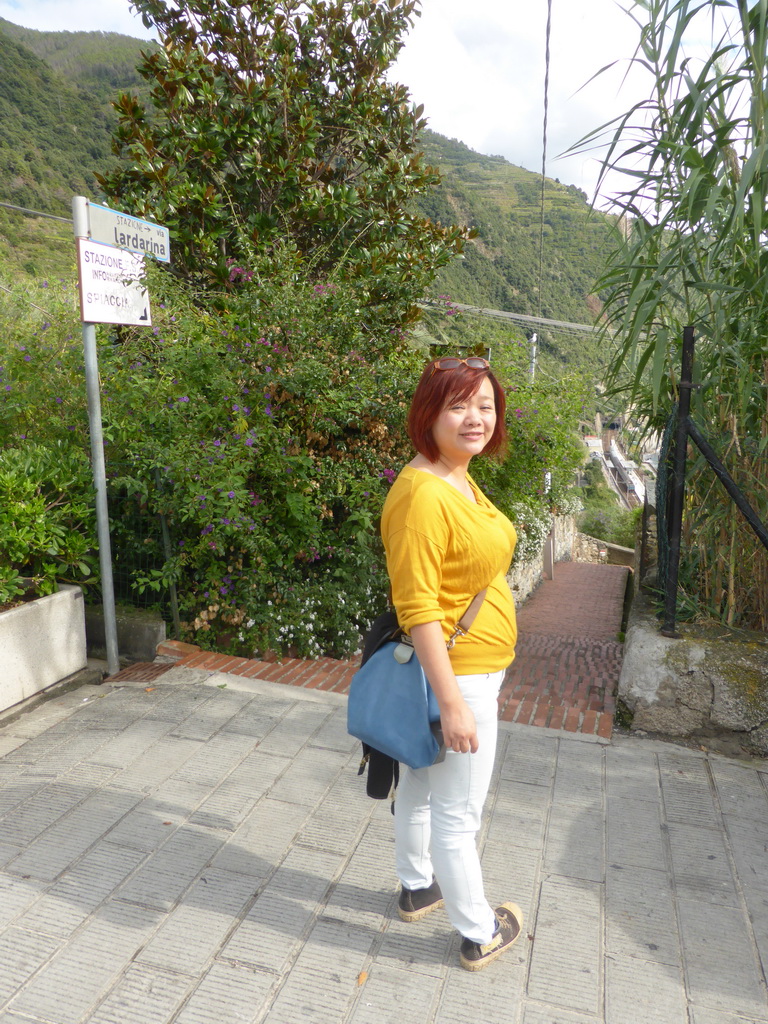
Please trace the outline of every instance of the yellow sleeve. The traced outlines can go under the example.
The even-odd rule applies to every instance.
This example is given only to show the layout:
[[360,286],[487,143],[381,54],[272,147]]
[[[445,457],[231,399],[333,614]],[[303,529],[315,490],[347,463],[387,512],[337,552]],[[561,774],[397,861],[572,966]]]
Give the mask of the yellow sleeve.
[[401,627],[407,632],[415,625],[443,620],[444,613],[439,601],[442,581],[442,566],[444,553],[434,540],[407,526],[389,536],[386,541],[387,567],[392,589],[392,598]]

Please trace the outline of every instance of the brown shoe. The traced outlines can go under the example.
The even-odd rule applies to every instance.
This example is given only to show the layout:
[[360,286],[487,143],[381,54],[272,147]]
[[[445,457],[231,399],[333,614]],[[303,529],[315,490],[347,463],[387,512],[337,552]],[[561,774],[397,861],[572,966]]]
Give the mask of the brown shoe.
[[495,909],[497,926],[492,938],[488,944],[482,945],[465,938],[462,941],[460,949],[460,965],[470,971],[479,971],[489,964],[515,943],[521,934],[523,922],[523,912],[515,903],[505,903]]
[[415,922],[425,917],[432,911],[444,905],[441,891],[437,882],[433,880],[432,884],[427,888],[415,890],[409,890],[403,886],[398,899],[398,914],[403,921],[410,922]]

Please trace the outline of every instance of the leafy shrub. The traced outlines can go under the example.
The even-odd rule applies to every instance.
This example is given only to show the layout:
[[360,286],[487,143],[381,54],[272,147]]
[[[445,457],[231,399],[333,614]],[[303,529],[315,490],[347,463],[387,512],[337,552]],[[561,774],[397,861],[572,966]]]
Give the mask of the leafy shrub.
[[[360,309],[356,287],[339,279],[315,284],[304,280],[292,252],[264,264],[232,269],[232,290],[204,301],[151,268],[154,328],[98,329],[103,418],[114,558],[129,574],[134,594],[148,598],[176,584],[185,636],[204,646],[248,654],[269,649],[305,656],[350,654],[358,648],[360,632],[385,604],[386,575],[377,522],[390,482],[412,454],[403,426],[409,400],[426,352]],[[30,448],[64,452],[86,469],[67,494],[82,505],[81,534],[93,545],[86,406],[79,333],[70,290],[56,287],[32,296],[49,314],[31,311],[21,290],[0,298],[0,316],[10,341],[0,379],[0,447],[22,459]],[[572,381],[561,395],[555,382],[528,383],[521,349],[494,360],[500,379],[509,386],[510,446],[504,461],[477,460],[472,470],[496,504],[513,517],[519,531],[518,562],[537,554],[551,522],[551,510],[561,505],[581,452],[571,434],[583,389]],[[169,527],[172,554],[164,554],[159,516]],[[141,558],[151,548],[153,564]]]
[[95,516],[88,498],[90,472],[87,460],[76,451],[59,445],[46,446],[29,444],[24,449],[0,449],[0,604],[11,602],[24,592],[22,579],[31,579],[35,592],[42,595],[54,592],[60,582],[82,583],[93,579],[99,562],[94,552]]

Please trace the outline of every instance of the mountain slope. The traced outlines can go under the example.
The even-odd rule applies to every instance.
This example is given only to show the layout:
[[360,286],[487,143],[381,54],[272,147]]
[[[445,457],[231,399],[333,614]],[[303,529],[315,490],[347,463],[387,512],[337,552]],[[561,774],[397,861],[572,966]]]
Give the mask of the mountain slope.
[[[543,224],[541,176],[514,165],[502,157],[480,155],[459,142],[426,131],[423,142],[428,160],[441,169],[444,184],[419,203],[423,212],[442,223],[463,223],[477,228],[477,238],[466,247],[465,255],[442,272],[432,293],[449,295],[457,302],[561,320],[591,324],[600,304],[591,291],[611,243],[613,224],[609,218],[591,211],[583,191],[551,179],[545,180]],[[72,194],[100,198],[93,171],[103,171],[111,160],[111,133],[116,119],[110,102],[123,90],[146,95],[149,87],[134,70],[142,51],[158,45],[113,33],[43,32],[22,28],[0,19],[0,201],[68,217]],[[23,220],[0,209],[0,252],[13,270],[39,274],[68,273],[72,263],[71,238],[63,224],[59,230],[63,242],[51,246],[52,223]],[[593,358],[589,342],[541,330],[540,344],[561,362],[581,364]]]

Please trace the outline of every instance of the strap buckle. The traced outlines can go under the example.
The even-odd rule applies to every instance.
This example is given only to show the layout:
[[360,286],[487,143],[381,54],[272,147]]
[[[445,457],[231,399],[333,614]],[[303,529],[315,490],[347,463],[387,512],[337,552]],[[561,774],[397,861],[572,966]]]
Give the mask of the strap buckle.
[[456,639],[460,636],[467,636],[468,631],[464,629],[458,624],[454,626],[452,634],[446,642],[446,649],[450,650],[454,647]]

